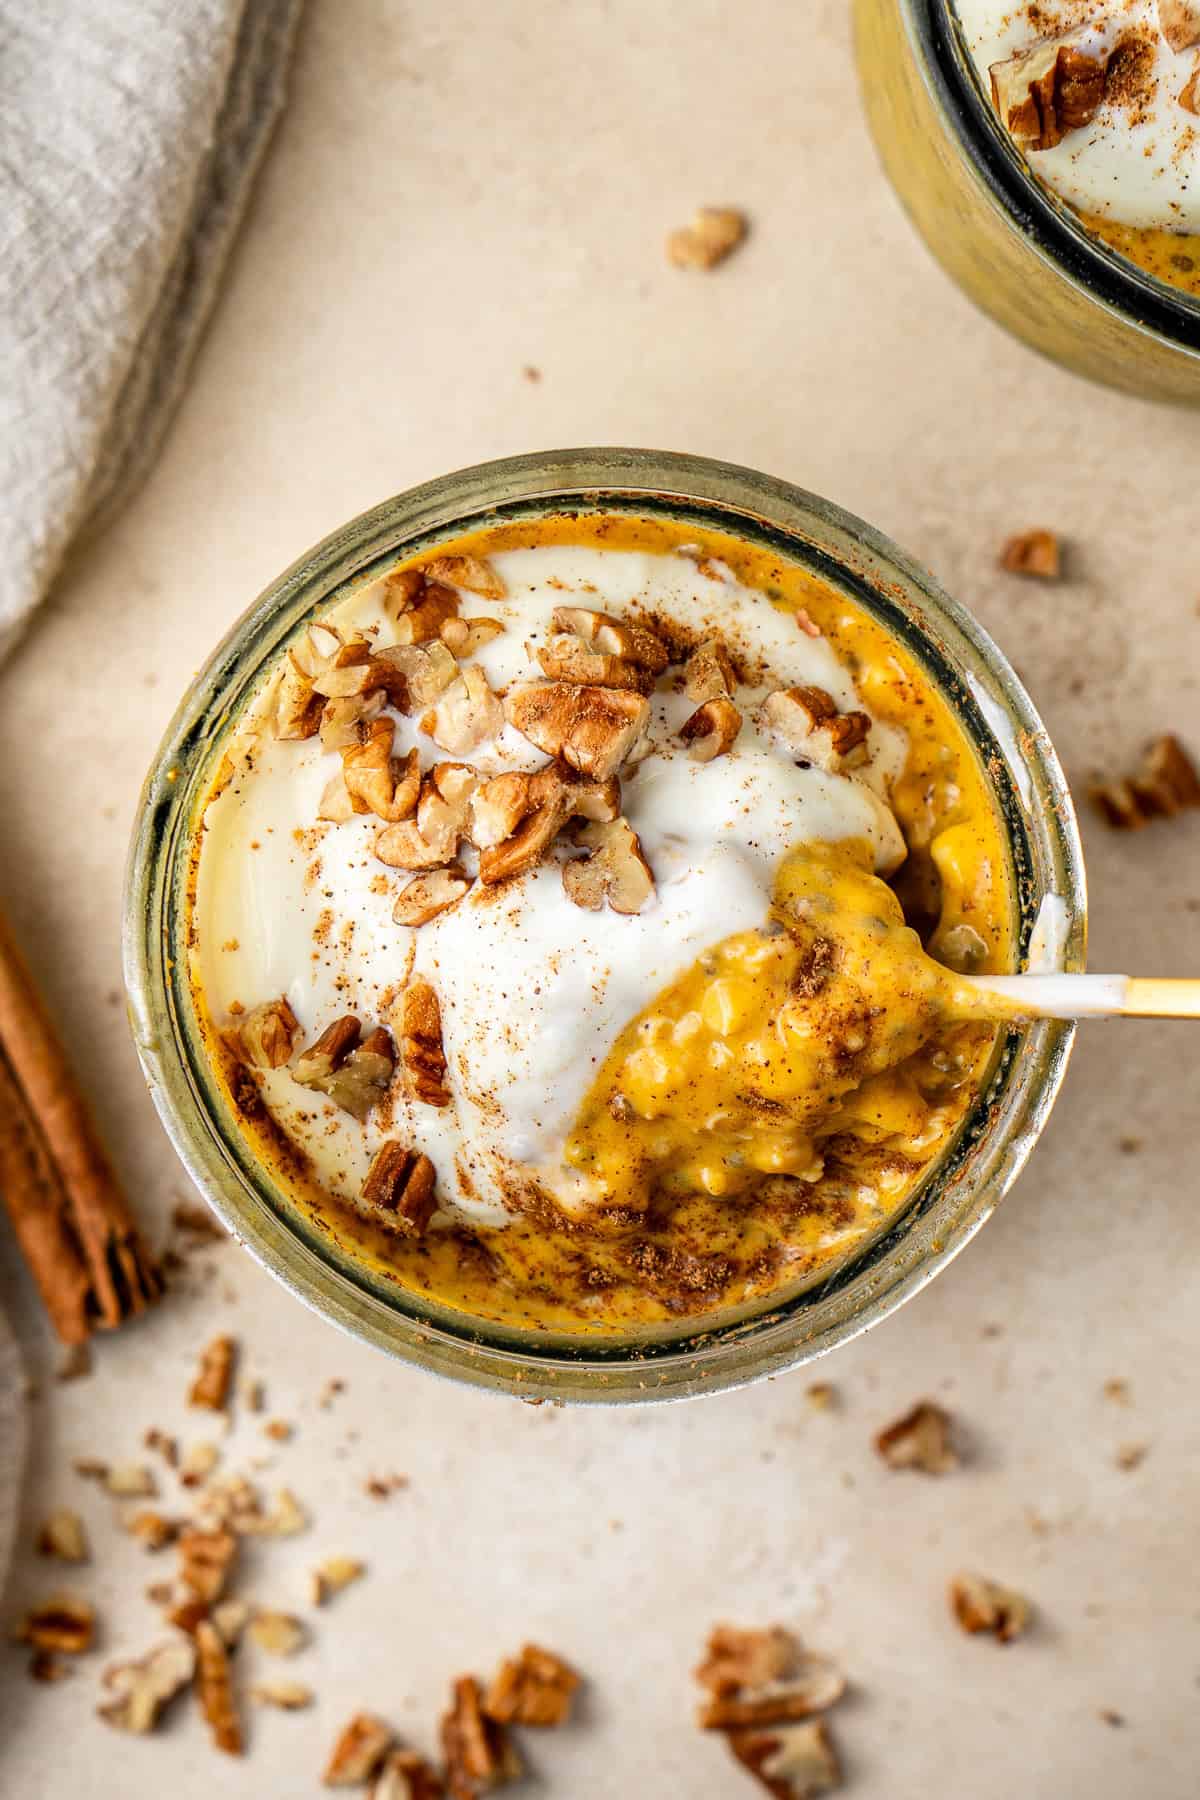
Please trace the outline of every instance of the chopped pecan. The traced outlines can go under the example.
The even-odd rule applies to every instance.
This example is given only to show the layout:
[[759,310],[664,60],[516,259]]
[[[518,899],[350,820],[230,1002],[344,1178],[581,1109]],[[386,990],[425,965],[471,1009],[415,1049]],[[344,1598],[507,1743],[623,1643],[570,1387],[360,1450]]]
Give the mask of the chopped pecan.
[[547,643],[536,648],[537,658],[543,672],[550,680],[579,685],[591,685],[609,688],[626,688],[645,693],[653,685],[653,676],[645,669],[620,657],[603,654],[591,649],[577,637],[567,632],[551,637]]
[[103,1480],[106,1491],[115,1497],[122,1498],[155,1496],[158,1491],[154,1473],[142,1464],[122,1463],[105,1468]]
[[322,822],[343,823],[359,814],[363,809],[355,804],[347,788],[343,770],[339,769],[330,779],[323,790],[318,806],[317,818]]
[[169,1703],[192,1682],[196,1668],[196,1650],[190,1639],[177,1637],[158,1646],[142,1658],[107,1668],[102,1677],[102,1686],[112,1696],[98,1707],[98,1716],[114,1728],[145,1735],[153,1730]]
[[702,1728],[722,1730],[765,1727],[802,1720],[827,1710],[842,1698],[846,1690],[846,1678],[840,1668],[828,1658],[810,1652],[798,1652],[797,1659],[786,1677],[757,1686],[741,1688],[734,1694],[718,1694],[704,1704],[698,1714]]
[[315,682],[331,664],[342,647],[340,635],[330,627],[317,626],[309,629],[285,654],[278,684],[273,699],[271,722],[275,737],[284,740],[305,739],[317,734],[325,698],[315,690]]
[[413,927],[424,925],[456,905],[469,890],[471,882],[460,865],[453,864],[448,867],[419,874],[402,888],[395,902],[393,918],[396,923]]
[[312,1689],[301,1683],[277,1678],[270,1681],[257,1683],[250,1690],[250,1697],[257,1704],[270,1706],[283,1710],[300,1710],[312,1704],[315,1697]]
[[204,1530],[194,1526],[190,1526],[179,1534],[180,1577],[191,1593],[207,1606],[212,1605],[221,1595],[237,1555],[237,1540],[232,1531],[225,1529]]
[[191,1406],[219,1412],[224,1411],[228,1404],[233,1377],[236,1354],[235,1339],[226,1335],[217,1335],[201,1351],[198,1373],[189,1390],[188,1401]]
[[307,1630],[302,1621],[293,1615],[276,1611],[258,1610],[251,1617],[248,1628],[250,1637],[257,1647],[270,1654],[290,1657],[304,1648],[308,1640]]
[[797,1665],[801,1649],[792,1634],[778,1626],[757,1630],[746,1630],[720,1623],[711,1632],[707,1643],[705,1660],[694,1671],[696,1681],[716,1696],[730,1695],[743,1688],[756,1688],[786,1678]]
[[342,751],[360,741],[360,728],[370,724],[377,718],[384,704],[385,697],[382,688],[373,691],[344,697],[327,699],[321,714],[319,732],[322,747],[328,751]]
[[157,1552],[175,1541],[180,1530],[179,1522],[153,1510],[143,1509],[132,1514],[125,1522],[125,1529],[148,1549]]
[[735,670],[724,644],[718,638],[709,638],[702,641],[690,655],[684,669],[685,692],[689,698],[700,704],[713,700],[731,697],[736,690],[737,682]]
[[362,1190],[362,1202],[388,1226],[406,1235],[418,1236],[423,1233],[436,1210],[436,1173],[430,1158],[390,1139],[380,1147],[373,1160]]
[[525,1644],[517,1658],[506,1659],[493,1679],[482,1703],[482,1709],[489,1718],[502,1724],[515,1724],[533,1727],[557,1727],[569,1719],[574,1694],[581,1684],[581,1678],[561,1657],[534,1644]]
[[1020,1594],[982,1577],[967,1572],[955,1577],[950,1586],[949,1597],[952,1611],[961,1628],[969,1634],[989,1632],[1002,1642],[1008,1642],[1023,1634],[1032,1619],[1032,1609],[1028,1600]]
[[931,1475],[941,1475],[958,1467],[960,1459],[952,1442],[950,1415],[935,1403],[921,1400],[908,1412],[879,1433],[875,1440],[875,1449],[892,1469],[915,1469]]
[[999,560],[1002,570],[1023,576],[1050,581],[1060,580],[1062,573],[1062,554],[1060,541],[1056,534],[1046,529],[1038,528],[1011,537],[1004,543]]
[[181,1484],[187,1488],[201,1487],[220,1460],[220,1452],[217,1446],[210,1442],[202,1441],[190,1445],[184,1453],[179,1465],[179,1476]]
[[448,554],[433,558],[424,565],[424,573],[428,579],[450,584],[490,600],[504,599],[507,590],[498,573],[490,563],[481,558],[464,554]]
[[650,717],[649,701],[631,690],[600,687],[575,687],[565,683],[549,682],[517,686],[505,700],[505,713],[512,726],[548,755],[561,758],[569,767],[600,782],[612,777],[643,735]]
[[388,828],[375,840],[374,853],[387,866],[419,871],[448,866],[457,856],[460,843],[469,828],[471,799],[478,779],[474,771],[463,763],[444,762],[434,765],[423,780],[415,819]]
[[670,658],[668,648],[657,634],[648,628],[590,609],[560,606],[553,609],[552,620],[556,631],[563,634],[572,634],[600,656],[615,658],[643,669],[651,676],[657,676],[666,668]]
[[88,1541],[82,1519],[74,1510],[59,1508],[48,1515],[37,1535],[36,1548],[39,1554],[72,1564],[84,1564],[90,1560]]
[[575,842],[590,849],[591,855],[564,863],[562,875],[564,889],[573,903],[589,910],[601,910],[606,903],[615,912],[628,915],[640,913],[653,898],[655,892],[652,874],[643,854],[640,839],[623,817],[614,821],[589,823],[578,829]]
[[456,756],[469,754],[497,736],[504,727],[504,713],[500,701],[493,692],[482,669],[475,664],[462,669],[458,678],[446,688],[431,711],[421,718],[421,728],[439,747]]
[[728,752],[739,734],[742,723],[742,715],[729,699],[718,697],[704,702],[691,714],[680,729],[680,738],[689,748],[689,753],[693,760],[707,763]]
[[36,1651],[76,1655],[84,1653],[93,1646],[95,1631],[95,1613],[90,1603],[76,1596],[59,1594],[27,1612],[13,1632],[13,1641],[30,1645]]
[[394,721],[380,718],[371,722],[364,739],[345,748],[342,752],[344,783],[355,811],[369,811],[388,823],[408,819],[416,807],[421,786],[419,752],[414,748],[402,759],[393,759]]
[[310,1575],[310,1593],[314,1606],[323,1607],[335,1596],[357,1581],[363,1578],[366,1572],[366,1565],[358,1559],[340,1555],[334,1555],[324,1560]]
[[441,1780],[430,1764],[416,1752],[401,1748],[390,1751],[375,1777],[367,1800],[443,1800],[444,1790]]
[[297,1083],[325,1094],[333,1103],[362,1121],[382,1098],[391,1082],[395,1061],[391,1037],[385,1028],[379,1026],[360,1042],[362,1026],[354,1015],[347,1015],[333,1022],[309,1048],[297,1055],[290,1070]]
[[464,619],[456,617],[445,621],[440,630],[442,640],[457,659],[464,660],[475,654],[488,643],[506,631],[502,621],[486,616],[475,616]]
[[764,1789],[777,1800],[811,1800],[840,1786],[842,1778],[840,1765],[828,1727],[822,1719],[769,1730],[747,1730],[730,1732],[728,1741],[732,1753],[739,1763],[755,1776]]
[[862,758],[865,741],[871,725],[869,715],[859,711],[840,713],[830,695],[823,689],[811,686],[799,686],[776,691],[767,697],[761,710],[762,722],[773,735],[798,756],[832,773],[840,773]]
[[1200,60],[1177,97],[1180,106],[1194,116],[1200,116]]
[[197,1696],[215,1746],[227,1754],[242,1755],[244,1748],[242,1729],[234,1702],[228,1653],[221,1636],[211,1621],[204,1619],[197,1624],[195,1631]]
[[480,785],[472,801],[471,837],[480,849],[480,878],[487,886],[526,872],[540,862],[559,831],[573,815],[596,821],[612,821],[620,812],[620,786],[615,776],[599,783],[587,780],[560,763],[533,773],[509,772]]
[[372,665],[374,681],[387,692],[389,700],[399,711],[410,713],[421,707],[432,705],[459,676],[458,662],[441,640],[433,640],[423,645],[396,645],[376,651]]
[[441,1011],[437,993],[427,980],[418,977],[405,988],[402,1005],[401,1059],[408,1083],[416,1098],[426,1104],[439,1108],[451,1105],[451,1095],[446,1083],[447,1063],[443,1047]]
[[374,1715],[361,1713],[354,1716],[341,1731],[333,1747],[322,1777],[323,1784],[328,1787],[358,1786],[367,1782],[378,1770],[394,1741],[394,1734],[387,1724]]
[[239,1642],[250,1616],[250,1607],[245,1601],[229,1599],[220,1602],[212,1607],[210,1617],[224,1644],[230,1649],[235,1648]]
[[1000,119],[1020,147],[1028,151],[1046,150],[1057,145],[1068,132],[1089,124],[1104,98],[1108,57],[1093,58],[1062,38],[1046,41],[990,68],[992,97]]
[[341,644],[314,680],[314,691],[326,700],[342,699],[367,693],[374,684],[371,662],[371,646],[364,638]]
[[239,1046],[251,1066],[263,1069],[274,1069],[283,1066],[291,1056],[299,1025],[289,1001],[282,995],[279,999],[263,1003],[251,1009],[239,1022],[236,1034]]
[[1172,50],[1177,54],[1200,44],[1200,0],[1157,0],[1157,6],[1160,32]]
[[487,1717],[482,1709],[479,1684],[472,1676],[466,1676],[454,1681],[450,1708],[443,1717],[441,1731],[448,1792],[456,1800],[472,1800],[501,1786],[519,1779],[523,1773],[523,1766],[505,1726]]
[[676,267],[692,269],[709,270],[727,258],[743,241],[747,232],[747,217],[739,210],[727,207],[704,206],[697,209],[690,226],[676,229],[669,234],[666,247],[669,261]]
[[396,643],[401,644],[424,644],[440,637],[444,625],[458,615],[459,597],[453,589],[436,582],[429,582],[416,599],[397,616],[395,626]]
[[1110,826],[1116,829],[1139,829],[1155,817],[1171,817],[1183,810],[1200,806],[1200,774],[1177,738],[1167,733],[1148,748],[1138,773],[1126,779],[1095,785],[1090,789],[1090,796]]
[[386,615],[393,618],[402,614],[417,601],[424,590],[426,579],[424,571],[418,568],[409,568],[394,571],[385,578],[382,585],[382,606]]

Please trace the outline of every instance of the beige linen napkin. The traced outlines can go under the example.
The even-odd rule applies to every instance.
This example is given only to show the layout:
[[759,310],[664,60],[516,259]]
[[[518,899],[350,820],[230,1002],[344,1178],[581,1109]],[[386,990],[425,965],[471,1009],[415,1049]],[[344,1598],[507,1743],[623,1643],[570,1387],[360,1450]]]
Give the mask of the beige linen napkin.
[[[181,392],[272,125],[282,108],[289,55],[302,0],[0,0],[0,490],[3,500],[0,552],[0,659],[7,653],[74,541],[112,514],[147,471]],[[19,1357],[9,1327],[0,1315],[0,1579],[10,1554],[27,1435]]]
[[0,573],[0,658],[9,649],[75,538],[111,515],[146,473],[181,391],[268,136],[283,103],[287,65],[302,0],[0,0],[0,490],[4,497]]

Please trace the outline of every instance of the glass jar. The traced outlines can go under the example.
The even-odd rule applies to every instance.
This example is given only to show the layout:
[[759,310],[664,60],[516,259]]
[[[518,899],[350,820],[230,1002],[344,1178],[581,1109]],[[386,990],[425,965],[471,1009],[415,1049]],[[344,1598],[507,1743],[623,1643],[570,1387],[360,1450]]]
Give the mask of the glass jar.
[[1076,214],[1034,176],[994,111],[948,12],[948,0],[854,0],[855,41],[867,118],[886,172],[914,224],[939,262],[976,304],[1029,345],[1079,373],[1143,397],[1200,403],[1200,300],[1149,275],[1092,236]]
[[136,1046],[160,1116],[192,1178],[231,1231],[293,1292],[350,1332],[428,1370],[528,1397],[620,1403],[720,1390],[813,1358],[887,1315],[943,1267],[979,1228],[1010,1186],[1043,1127],[1064,1071],[1074,1028],[1046,1021],[1003,1033],[986,1082],[954,1146],[881,1235],[814,1287],[721,1323],[657,1326],[636,1337],[581,1338],[484,1324],[379,1279],[311,1226],[254,1152],[212,1070],[195,1010],[185,940],[189,848],[217,768],[241,714],[282,649],[348,581],[495,522],[566,512],[627,512],[735,534],[807,568],[880,621],[916,658],[958,716],[994,786],[1012,858],[1016,937],[1024,963],[1039,918],[1054,921],[1049,966],[1076,972],[1085,962],[1085,880],[1071,799],[1044,729],[1010,667],[980,627],[887,539],[824,500],[752,471],[688,456],[608,449],[548,452],[470,468],[388,500],[326,539],[272,584],[222,642],[183,698],[146,783],[128,871],[124,954]]

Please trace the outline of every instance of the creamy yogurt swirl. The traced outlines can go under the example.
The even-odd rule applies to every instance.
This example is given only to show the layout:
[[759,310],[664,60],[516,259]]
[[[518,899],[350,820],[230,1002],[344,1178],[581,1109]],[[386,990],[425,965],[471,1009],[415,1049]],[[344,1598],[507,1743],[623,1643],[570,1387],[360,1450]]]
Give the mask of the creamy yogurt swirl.
[[990,67],[1029,49],[1036,43],[1070,31],[1072,43],[1087,55],[1106,56],[1120,42],[1136,35],[1147,59],[1135,108],[1107,98],[1089,124],[1069,132],[1054,148],[1026,152],[1032,169],[1076,210],[1133,227],[1200,235],[1200,119],[1180,105],[1179,96],[1196,66],[1197,50],[1173,51],[1160,32],[1157,0],[1038,0],[1036,7],[1007,0],[949,0],[986,93],[990,93]]
[[[314,738],[296,742],[258,736],[252,762],[206,808],[195,912],[197,983],[218,1026],[237,1008],[286,995],[308,1040],[342,1013],[385,1024],[392,996],[414,973],[426,976],[439,993],[453,1107],[439,1111],[397,1098],[386,1123],[319,1108],[284,1068],[262,1074],[263,1097],[280,1125],[307,1153],[323,1185],[353,1200],[384,1137],[409,1134],[434,1161],[445,1204],[480,1224],[505,1222],[505,1168],[521,1164],[567,1205],[578,1198],[578,1182],[562,1164],[562,1146],[588,1086],[623,1027],[710,945],[766,922],[774,875],[785,851],[799,842],[866,840],[881,873],[895,869],[906,848],[885,796],[906,759],[903,733],[875,721],[867,765],[848,776],[800,766],[754,725],[755,704],[773,687],[802,684],[823,687],[843,709],[863,709],[850,675],[823,638],[812,636],[719,564],[686,556],[547,545],[492,556],[508,594],[494,603],[466,596],[463,611],[499,617],[507,629],[476,658],[495,690],[531,676],[527,641],[546,632],[553,607],[568,601],[621,615],[634,605],[699,635],[715,631],[764,681],[735,696],[746,722],[731,752],[705,765],[692,760],[674,735],[694,704],[662,683],[653,697],[652,754],[622,774],[623,808],[655,876],[656,899],[638,916],[580,909],[563,891],[560,862],[552,859],[505,890],[474,888],[461,904],[415,931],[392,922],[398,880],[371,853],[380,821],[363,815],[337,825],[315,826],[321,794],[341,760]],[[376,585],[350,596],[329,614],[341,630],[371,632],[381,647],[395,636]],[[537,768],[547,760],[508,725],[470,761],[485,772]],[[425,763],[442,757],[412,719],[396,715],[396,753],[418,744]]]

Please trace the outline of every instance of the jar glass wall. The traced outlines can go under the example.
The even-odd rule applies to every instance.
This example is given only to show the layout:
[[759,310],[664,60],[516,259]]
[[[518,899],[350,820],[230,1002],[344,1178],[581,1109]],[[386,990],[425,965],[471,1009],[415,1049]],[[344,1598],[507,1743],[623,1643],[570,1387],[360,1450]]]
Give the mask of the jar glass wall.
[[579,450],[527,456],[459,472],[386,502],[329,537],[272,584],[220,645],[183,700],[147,781],[131,855],[125,930],[126,971],[137,1047],[159,1112],[189,1173],[234,1234],[294,1293],[352,1333],[428,1370],[531,1397],[621,1402],[715,1391],[815,1357],[886,1315],[946,1264],[985,1220],[1013,1181],[1043,1126],[1064,1071],[1073,1030],[1048,1021],[1003,1032],[984,1085],[951,1149],[879,1235],[814,1286],[727,1314],[620,1336],[581,1337],[486,1324],[380,1279],[307,1222],[253,1147],[210,1063],[187,969],[188,882],[195,831],[231,735],[285,643],[323,611],[347,583],[485,526],[564,513],[626,513],[730,533],[807,569],[872,616],[904,645],[948,703],[991,780],[1011,859],[1015,938],[1024,959],[1039,924],[1053,923],[1050,966],[1078,971],[1085,955],[1085,901],[1081,855],[1070,797],[1044,729],[1007,663],[978,625],[905,556],[872,529],[822,500],[754,472],[691,457],[627,450]]
[[1200,401],[1200,298],[1151,275],[1095,235],[1075,212],[1032,173],[987,98],[945,0],[854,0],[855,40],[865,111],[885,170],[914,225],[938,261],[974,302],[1027,344],[1079,373],[1143,397],[1194,403]]

